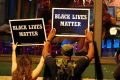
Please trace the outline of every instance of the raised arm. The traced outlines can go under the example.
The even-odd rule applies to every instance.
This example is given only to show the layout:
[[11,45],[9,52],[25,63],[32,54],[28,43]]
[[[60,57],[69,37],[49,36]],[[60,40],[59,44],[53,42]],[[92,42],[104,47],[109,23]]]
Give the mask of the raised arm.
[[45,41],[45,45],[43,49],[42,55],[45,57],[49,55],[51,55],[49,51],[50,49],[50,45],[52,40],[56,33],[56,29],[54,28],[52,29],[51,30],[49,34],[46,42]]
[[44,47],[42,52],[42,56],[37,67],[36,67],[32,73],[32,78],[35,79],[41,72],[44,65],[44,63],[46,56],[51,55],[49,53],[50,43],[54,36],[55,36],[56,30],[54,29],[52,29],[49,34],[48,37],[47,41],[44,43]]
[[11,72],[13,73],[17,68],[17,63],[16,54],[16,50],[17,44],[12,44],[12,65]]
[[86,36],[85,40],[88,44],[88,48],[89,46],[88,51],[87,57],[91,60],[94,58],[94,45],[93,36],[93,32],[87,30],[86,32]]

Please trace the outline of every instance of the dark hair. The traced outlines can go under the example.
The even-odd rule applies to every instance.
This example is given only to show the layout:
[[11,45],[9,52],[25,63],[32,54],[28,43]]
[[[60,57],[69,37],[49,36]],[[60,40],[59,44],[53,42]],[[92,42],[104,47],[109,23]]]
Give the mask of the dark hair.
[[108,6],[104,3],[102,4],[103,8],[104,9],[108,11]]
[[21,80],[25,79],[26,80],[30,80],[31,79],[32,67],[32,62],[31,58],[27,55],[22,55],[19,60],[17,66],[17,68],[15,72],[13,72],[12,79],[13,80]]
[[115,55],[115,57],[116,63],[120,63],[119,54],[120,56],[120,49],[118,49]]
[[73,48],[66,51],[63,49],[62,48],[62,53],[63,55],[71,57],[73,54],[73,49]]

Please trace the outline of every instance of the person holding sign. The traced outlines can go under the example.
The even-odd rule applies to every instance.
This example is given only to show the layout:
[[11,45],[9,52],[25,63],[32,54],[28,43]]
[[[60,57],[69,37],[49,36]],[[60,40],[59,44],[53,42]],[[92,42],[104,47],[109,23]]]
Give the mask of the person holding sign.
[[84,56],[78,60],[75,70],[75,77],[76,79],[74,80],[79,80],[79,79],[84,71],[88,66],[90,62],[94,57],[94,45],[93,36],[93,32],[87,30],[86,33],[85,42],[87,46],[88,44],[88,49],[87,53],[88,51],[87,55]]
[[38,65],[37,66],[33,71],[32,68],[32,62],[31,58],[27,55],[25,55],[25,54],[21,56],[17,64],[16,54],[15,50],[16,51],[17,44],[13,44],[12,47],[12,66],[11,70],[12,74],[12,80],[33,80],[37,79],[37,78],[42,71],[43,65],[44,67],[44,62],[47,56],[51,54],[47,53],[49,52],[49,48],[50,42],[48,41],[52,40],[52,39],[54,36],[56,31],[54,30],[56,29],[52,29],[49,34],[48,36],[48,40],[44,43],[44,48],[43,49],[41,58]]
[[[73,69],[72,67],[72,70],[68,70],[71,69],[71,64],[73,63],[69,62],[71,63],[68,62],[68,65],[63,66],[62,68],[65,67],[66,67],[66,68],[62,70],[61,71],[61,67],[60,70],[57,69],[59,69],[57,65],[56,59],[54,58],[50,55],[46,57],[45,64],[46,64],[45,71],[45,77],[49,80],[80,80],[81,76],[84,71],[88,66],[90,62],[94,57],[94,47],[93,36],[93,32],[89,31],[87,31],[86,34],[85,41],[88,45],[88,54],[84,56],[80,57],[79,58],[76,62],[76,64],[75,64]],[[71,48],[69,52],[69,50],[67,50],[63,53],[69,53],[67,54],[71,53]],[[66,56],[66,55],[62,58],[67,57],[65,58],[69,59],[68,57],[70,56]],[[64,70],[67,70],[66,73]],[[65,61],[66,60],[62,61],[65,62]],[[51,41],[50,39],[49,41]]]

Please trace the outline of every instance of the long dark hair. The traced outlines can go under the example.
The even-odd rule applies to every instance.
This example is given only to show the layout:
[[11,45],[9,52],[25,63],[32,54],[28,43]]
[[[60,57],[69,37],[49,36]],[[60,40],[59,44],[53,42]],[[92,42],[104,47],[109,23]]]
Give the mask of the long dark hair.
[[30,80],[31,79],[32,67],[32,62],[31,58],[27,55],[22,55],[19,60],[18,62],[16,71],[14,71],[12,76],[12,80]]
[[120,53],[120,49],[119,48],[115,54],[115,60],[118,65],[120,62],[120,58],[119,57]]

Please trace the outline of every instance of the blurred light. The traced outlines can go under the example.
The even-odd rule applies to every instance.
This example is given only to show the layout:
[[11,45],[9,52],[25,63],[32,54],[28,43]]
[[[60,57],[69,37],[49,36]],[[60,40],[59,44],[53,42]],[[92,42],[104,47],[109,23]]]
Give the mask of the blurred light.
[[106,48],[112,48],[112,39],[107,39],[107,43]]
[[112,35],[116,35],[117,33],[117,28],[113,27],[111,28],[110,29],[110,34]]
[[28,0],[31,2],[33,0]]
[[115,48],[119,48],[119,39],[114,39],[114,43],[113,47]]

